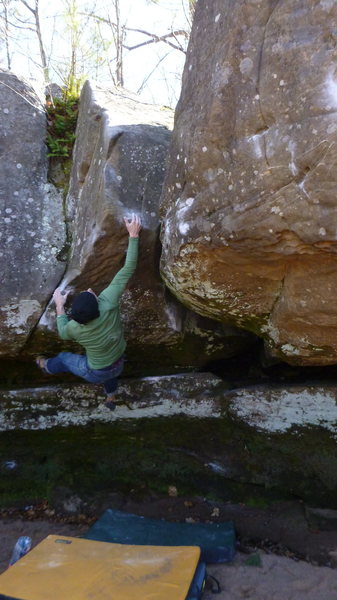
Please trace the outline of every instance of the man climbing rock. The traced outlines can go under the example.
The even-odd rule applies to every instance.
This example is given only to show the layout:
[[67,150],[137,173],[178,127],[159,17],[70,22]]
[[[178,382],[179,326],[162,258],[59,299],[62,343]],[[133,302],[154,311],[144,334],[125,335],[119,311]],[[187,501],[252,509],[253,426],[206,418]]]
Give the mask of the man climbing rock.
[[138,239],[141,226],[140,218],[134,214],[131,219],[124,218],[126,228],[129,234],[129,241],[125,263],[123,267],[114,277],[109,285],[97,297],[91,288],[75,297],[71,309],[70,318],[66,315],[64,307],[69,293],[62,293],[61,288],[56,289],[53,296],[56,307],[58,333],[63,340],[74,340],[84,347],[86,354],[82,355],[63,351],[53,358],[38,357],[36,361],[38,366],[45,372],[49,374],[56,374],[66,372],[72,373],[91,383],[103,383],[106,394],[106,406],[112,410],[116,408],[115,399],[115,393],[118,383],[117,379],[123,370],[124,362],[124,352],[126,347],[120,315],[119,301],[129,279],[136,269],[138,254]]

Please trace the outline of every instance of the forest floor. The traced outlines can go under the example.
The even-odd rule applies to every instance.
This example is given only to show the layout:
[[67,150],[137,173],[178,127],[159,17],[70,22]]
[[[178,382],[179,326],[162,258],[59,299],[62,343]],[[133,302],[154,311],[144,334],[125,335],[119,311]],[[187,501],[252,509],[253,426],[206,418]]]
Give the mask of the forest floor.
[[[203,600],[217,599],[222,600],[337,600],[337,531],[320,531],[310,526],[300,503],[294,502],[278,504],[268,508],[252,508],[242,505],[224,504],[198,499],[179,498],[175,497],[159,498],[152,497],[141,502],[128,499],[112,507],[148,517],[163,518],[174,521],[203,522],[233,520],[238,538],[238,551],[234,560],[227,564],[208,565],[207,571],[220,582],[221,592],[215,596],[209,585],[205,589]],[[69,515],[60,514],[43,502],[23,509],[14,509],[0,511],[0,573],[6,569],[15,543],[19,536],[26,535],[32,537],[33,547],[49,534],[81,537],[102,513]]]

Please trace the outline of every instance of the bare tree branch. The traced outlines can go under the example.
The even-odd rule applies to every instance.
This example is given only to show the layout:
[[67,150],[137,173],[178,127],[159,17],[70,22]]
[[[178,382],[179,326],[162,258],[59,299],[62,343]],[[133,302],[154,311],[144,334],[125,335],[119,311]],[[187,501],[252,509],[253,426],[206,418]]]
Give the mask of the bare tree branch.
[[115,11],[116,23],[117,24],[113,24],[110,19],[110,15],[108,18],[114,39],[115,46],[116,50],[116,65],[115,74],[117,85],[124,87],[124,66],[123,53],[125,33],[125,25],[121,25],[120,16],[120,0],[114,0],[113,3]]
[[143,42],[133,46],[123,46],[127,49],[131,51],[132,50],[140,48],[140,47],[155,43],[163,42],[167,44],[173,48],[174,49],[180,51],[185,54],[186,54],[186,52],[180,44],[176,45],[169,41],[168,40],[169,37],[173,37],[176,39],[175,33],[167,34],[164,36],[156,36],[155,34],[151,34],[146,32],[141,32],[148,35],[152,37],[152,39],[145,42]]
[[[44,0],[0,0],[1,11],[0,20],[0,38],[2,39],[3,57],[6,61],[5,51],[7,42],[7,64],[10,65],[14,57],[18,57],[22,51],[28,62],[27,72],[32,64],[33,73],[36,63],[47,78],[49,70],[60,77],[64,81],[79,81],[85,77],[94,75],[97,80],[108,78],[117,86],[124,86],[124,70],[128,69],[127,55],[133,65],[129,52],[157,44],[158,56],[153,58],[147,72],[145,63],[141,79],[135,86],[140,94],[148,85],[156,70],[162,72],[161,65],[170,54],[178,52],[186,53],[186,42],[189,36],[189,26],[186,19],[182,22],[174,21],[161,33],[161,26],[144,25],[136,21],[134,27],[127,27],[127,16],[123,17],[126,0],[108,0],[104,8],[99,0],[92,0],[88,3],[80,0],[63,0],[55,6],[51,5],[54,22],[54,32],[45,39],[44,20],[51,17],[39,15],[39,5],[41,10]],[[185,5],[187,15],[191,4],[197,0],[178,0]],[[64,54],[68,51],[69,45],[71,55],[65,58]],[[66,15],[71,22],[66,29]],[[6,15],[4,9],[7,5],[11,8]],[[64,4],[67,11],[61,10]],[[142,25],[147,28],[141,30]]]
[[15,17],[17,21],[23,24],[22,27],[13,23],[13,27],[30,31],[33,31],[37,35],[39,47],[40,56],[42,65],[42,69],[44,76],[45,83],[48,83],[49,78],[47,60],[43,42],[40,22],[39,7],[39,0],[34,0],[34,7],[30,6],[26,0],[20,0],[21,4],[27,8],[27,10],[31,12],[34,18],[34,24],[28,23],[21,19],[17,16]]
[[[34,28],[30,26],[32,24],[21,26],[16,24],[11,21],[8,20],[8,25],[17,29],[24,29],[29,31],[33,31],[35,34],[35,28]],[[25,23],[24,21],[20,20],[17,18],[18,21],[24,23]],[[2,15],[1,17],[0,15],[0,19],[3,19]]]
[[40,24],[39,9],[39,0],[35,0],[35,9],[34,13],[36,26],[36,32],[38,39],[41,59],[42,63],[42,67],[45,81],[46,84],[49,83],[49,76],[46,55],[42,38],[42,33]]
[[141,29],[127,28],[125,28],[129,31],[137,32],[146,35],[156,38],[159,38],[159,41],[167,37],[173,36],[182,35],[187,38],[189,37],[187,32],[184,30],[171,31],[170,33],[166,34],[163,36],[157,36],[157,35]]
[[11,68],[11,59],[9,47],[9,42],[10,38],[9,31],[8,10],[8,4],[7,0],[3,1],[5,16],[4,20],[5,22],[4,33],[6,49],[7,65],[8,70],[12,69]]
[[[151,40],[132,46],[128,46],[124,45],[124,48],[130,51],[141,47],[147,45],[154,43],[162,42],[166,43],[171,46],[175,49],[180,51],[186,54],[186,52],[180,44],[178,43],[177,36],[184,36],[187,40],[189,37],[189,33],[185,30],[179,30],[168,33],[161,36],[154,34],[144,30],[139,29],[131,28],[125,26],[124,29],[125,31],[129,31],[146,35],[152,38]],[[106,18],[91,14],[85,13],[78,13],[83,15],[88,16],[96,20],[107,24],[113,29],[118,30],[118,22],[117,24],[111,21],[110,18]],[[178,45],[173,44],[167,40],[172,37],[176,39]]]
[[34,15],[35,18],[35,10],[25,1],[27,0],[20,0],[22,4],[24,4],[29,11],[33,13],[32,14]]
[[145,77],[140,87],[138,88],[137,93],[138,94],[140,94],[144,88],[150,78],[155,71],[158,67],[161,62],[168,56],[169,52],[167,52],[164,56],[160,58],[160,59],[156,64],[149,74]]

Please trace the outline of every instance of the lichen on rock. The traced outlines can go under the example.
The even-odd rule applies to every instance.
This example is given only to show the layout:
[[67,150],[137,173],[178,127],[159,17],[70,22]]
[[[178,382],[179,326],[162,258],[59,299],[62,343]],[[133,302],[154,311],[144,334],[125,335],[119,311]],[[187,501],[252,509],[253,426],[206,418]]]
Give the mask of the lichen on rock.
[[334,27],[337,11],[336,3],[290,1],[285,3],[249,0],[215,0],[211,5],[197,4],[183,78],[182,91],[176,111],[174,129],[162,199],[162,276],[173,293],[187,306],[204,315],[245,328],[250,318],[261,324],[254,331],[265,339],[270,351],[281,359],[294,364],[331,365],[337,362],[337,340],[335,291],[337,282],[336,235],[336,150],[337,128],[335,122],[337,103],[335,62],[337,58]]
[[46,117],[44,108],[38,96],[30,85],[19,79],[12,73],[0,69],[0,122],[2,134],[2,143],[0,167],[0,177],[2,184],[0,195],[0,214],[3,225],[0,235],[1,243],[2,286],[0,292],[0,355],[6,357],[15,356],[24,348],[64,270],[64,266],[58,259],[58,254],[64,244],[65,232],[61,196],[53,186],[47,182],[48,158],[45,144],[46,128]]

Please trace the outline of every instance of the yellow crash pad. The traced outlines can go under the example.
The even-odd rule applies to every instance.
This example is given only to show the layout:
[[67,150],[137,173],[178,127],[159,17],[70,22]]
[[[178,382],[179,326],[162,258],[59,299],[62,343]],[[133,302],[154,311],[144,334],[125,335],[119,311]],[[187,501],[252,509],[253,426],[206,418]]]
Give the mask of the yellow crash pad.
[[0,576],[0,596],[22,600],[165,600],[185,600],[199,560],[200,549],[195,547],[134,546],[50,535]]

